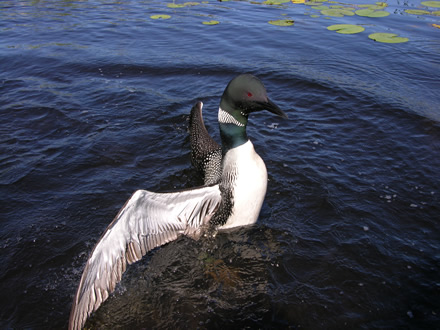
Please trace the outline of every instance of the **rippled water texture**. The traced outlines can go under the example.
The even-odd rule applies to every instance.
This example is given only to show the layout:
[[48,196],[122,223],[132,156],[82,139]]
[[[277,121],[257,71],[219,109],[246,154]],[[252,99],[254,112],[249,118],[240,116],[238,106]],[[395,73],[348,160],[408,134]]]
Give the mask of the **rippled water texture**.
[[[142,188],[160,192],[202,184],[189,161],[188,114],[196,99],[204,102],[204,115],[209,131],[219,141],[216,113],[220,97],[228,81],[240,72],[253,72],[265,82],[269,95],[290,117],[287,121],[263,112],[251,116],[247,131],[269,171],[268,193],[257,225],[198,241],[182,238],[148,254],[141,262],[131,266],[113,295],[90,319],[87,327],[96,328],[303,328],[308,329],[439,328],[440,314],[439,196],[440,192],[440,37],[438,8],[424,6],[418,1],[386,1],[389,17],[327,16],[309,4],[270,5],[246,1],[210,2],[174,9],[166,6],[171,1],[0,1],[0,328],[66,328],[74,294],[89,253],[104,230],[133,191]],[[368,34],[388,31],[410,39],[404,44],[386,44],[370,40]],[[352,23],[365,27],[365,32],[347,36],[326,29],[331,24]],[[293,26],[279,27],[267,23],[281,18],[295,21]],[[424,9],[431,14],[409,14],[405,9]],[[342,5],[360,10],[361,1]],[[156,14],[170,15],[170,19],[151,19]],[[221,22],[215,26],[201,23],[213,20]]]

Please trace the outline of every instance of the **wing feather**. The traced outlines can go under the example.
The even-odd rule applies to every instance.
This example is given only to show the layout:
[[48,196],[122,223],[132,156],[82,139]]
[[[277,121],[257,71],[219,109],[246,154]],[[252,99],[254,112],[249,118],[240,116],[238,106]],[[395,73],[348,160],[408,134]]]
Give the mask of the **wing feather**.
[[108,297],[122,277],[127,265],[137,261],[150,250],[174,240],[182,234],[197,238],[203,229],[217,209],[221,199],[220,191],[217,185],[179,192],[169,193],[155,193],[144,190],[139,190],[134,193],[108,227],[96,245],[85,266],[77,292],[74,299],[69,322],[69,329],[81,329],[89,315],[99,307]]
[[209,134],[204,123],[202,113],[203,103],[199,101],[191,108],[189,123],[191,153],[191,161],[194,166],[203,176],[205,185],[215,184],[219,182],[221,174],[222,148]]

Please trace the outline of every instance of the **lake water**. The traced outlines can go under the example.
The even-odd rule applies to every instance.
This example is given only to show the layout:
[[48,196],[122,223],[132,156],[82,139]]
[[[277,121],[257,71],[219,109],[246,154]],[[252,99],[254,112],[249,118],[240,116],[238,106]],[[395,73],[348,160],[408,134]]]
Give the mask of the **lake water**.
[[[257,224],[197,242],[185,237],[154,251],[129,268],[115,292],[88,321],[89,328],[224,328],[365,329],[377,328],[440,329],[440,29],[432,24],[440,24],[439,8],[426,6],[415,0],[391,0],[374,9],[389,12],[387,17],[329,16],[310,4],[269,5],[250,1],[207,2],[181,8],[166,7],[171,1],[80,0],[74,1],[0,1],[0,328],[66,329],[72,300],[89,253],[111,220],[136,188],[164,191],[200,185],[202,181],[190,164],[187,127],[189,111],[197,100],[203,101],[206,127],[219,142],[216,116],[220,97],[228,81],[241,72],[252,72],[264,81],[271,99],[290,116],[286,121],[267,112],[251,114],[247,131],[269,171],[268,193]],[[329,25],[349,23],[365,27],[362,33],[346,35],[327,30]],[[410,40],[404,43],[381,43],[368,38],[375,32],[393,33]],[[353,12],[375,2],[344,1],[322,6],[340,5]],[[295,22],[290,26],[274,26],[267,21],[283,19]],[[218,20],[218,25],[202,25],[202,21]],[[167,19],[151,19],[157,14],[171,16]]]

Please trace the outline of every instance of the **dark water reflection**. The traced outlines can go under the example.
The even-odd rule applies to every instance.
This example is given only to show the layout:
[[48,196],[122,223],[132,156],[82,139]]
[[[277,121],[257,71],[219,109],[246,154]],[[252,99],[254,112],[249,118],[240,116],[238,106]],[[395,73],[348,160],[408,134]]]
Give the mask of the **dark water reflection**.
[[[114,294],[88,322],[91,328],[217,328],[221,327],[250,328],[439,328],[439,231],[440,157],[439,38],[433,23],[440,24],[438,16],[411,16],[403,10],[420,7],[420,1],[388,2],[389,17],[378,19],[354,17],[311,18],[309,5],[264,6],[244,1],[216,2],[180,9],[169,9],[160,1],[4,1],[0,2],[0,228],[1,328],[66,328],[72,299],[86,260],[101,233],[134,190],[144,188],[159,192],[201,184],[190,164],[187,125],[189,110],[198,98],[204,102],[207,127],[218,140],[216,109],[225,85],[234,76],[243,71],[255,73],[265,82],[271,98],[290,115],[287,121],[262,113],[251,117],[248,132],[269,170],[268,193],[257,226],[217,235],[215,239],[195,242],[185,237],[157,250],[130,268]],[[407,44],[379,44],[368,39],[369,32],[392,32],[411,38]],[[365,24],[366,33],[344,36],[325,30],[328,25],[339,23]],[[286,28],[271,26],[266,21],[285,17],[295,19],[295,26]],[[170,20],[155,21],[149,18],[151,14],[170,13]],[[220,25],[205,27],[201,21],[219,19]]]

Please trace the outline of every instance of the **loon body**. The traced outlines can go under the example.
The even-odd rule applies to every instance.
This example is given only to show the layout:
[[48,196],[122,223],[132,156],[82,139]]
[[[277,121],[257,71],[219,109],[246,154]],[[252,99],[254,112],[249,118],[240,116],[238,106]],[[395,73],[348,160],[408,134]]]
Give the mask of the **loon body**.
[[233,201],[233,204],[230,216],[220,228],[223,229],[252,224],[256,222],[266,193],[267,183],[267,171],[264,163],[260,156],[255,151],[252,143],[249,139],[246,143],[230,150],[225,154],[223,172],[220,185],[224,189],[229,191]]
[[81,329],[90,314],[98,308],[108,297],[122,277],[127,265],[139,260],[150,250],[174,240],[181,235],[187,235],[196,239],[209,229],[219,230],[252,224],[256,222],[265,196],[267,184],[267,172],[264,162],[255,151],[252,143],[245,134],[249,113],[266,109],[280,116],[287,118],[283,111],[268,99],[264,86],[259,79],[249,74],[242,74],[230,81],[224,92],[220,104],[218,118],[222,143],[221,147],[211,138],[205,128],[201,114],[203,104],[199,102],[192,108],[190,122],[191,157],[194,166],[204,174],[205,186],[172,193],[156,193],[145,190],[137,190],[126,203],[108,227],[96,245],[86,264],[73,303],[69,323],[69,329]]

